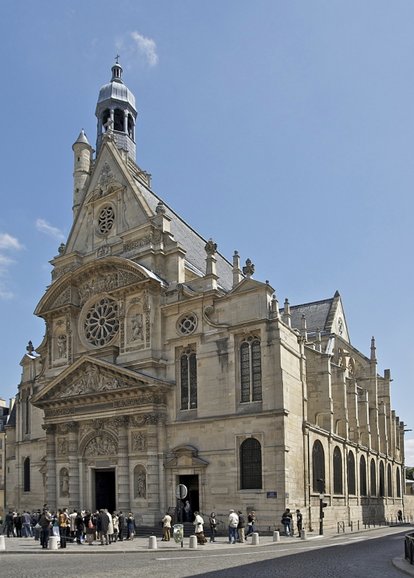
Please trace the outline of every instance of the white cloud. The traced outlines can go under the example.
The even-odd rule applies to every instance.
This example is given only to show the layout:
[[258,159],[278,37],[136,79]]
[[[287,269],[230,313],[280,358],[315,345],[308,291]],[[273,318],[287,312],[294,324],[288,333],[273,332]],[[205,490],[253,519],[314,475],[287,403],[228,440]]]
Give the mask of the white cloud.
[[0,233],[0,250],[14,249],[17,250],[22,249],[23,247],[17,239],[7,233]]
[[404,443],[405,451],[405,465],[408,467],[414,467],[414,438],[410,438],[412,439],[405,439],[405,445]]
[[136,31],[132,31],[127,38],[121,38],[117,40],[116,45],[117,50],[120,52],[121,62],[127,61],[127,64],[131,65],[133,60],[138,56],[145,59],[145,62],[151,67],[157,66],[158,60],[157,47],[154,40],[143,35]]
[[[0,233],[0,277],[7,277],[8,269],[11,264],[14,263],[14,260],[4,253],[7,251],[15,251],[20,250],[24,248],[22,244],[18,240],[18,239],[7,233]],[[5,300],[13,298],[13,293],[9,289],[3,281],[0,284],[0,300]]]
[[50,236],[58,240],[63,240],[65,237],[63,233],[57,228],[51,225],[46,221],[43,219],[38,218],[36,221],[36,226],[37,230]]

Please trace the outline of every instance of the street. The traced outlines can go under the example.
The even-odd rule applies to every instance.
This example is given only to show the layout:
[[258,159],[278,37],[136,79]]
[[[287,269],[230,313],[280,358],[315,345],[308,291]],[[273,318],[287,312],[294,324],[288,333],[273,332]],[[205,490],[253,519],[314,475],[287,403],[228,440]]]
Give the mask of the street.
[[303,542],[299,540],[254,548],[243,545],[208,551],[199,550],[192,552],[188,550],[131,552],[119,554],[99,553],[88,554],[87,546],[78,553],[67,554],[60,552],[44,554],[40,550],[34,554],[0,554],[0,573],[3,578],[53,578],[62,575],[66,578],[96,578],[126,576],[142,577],[166,575],[170,578],[189,578],[193,576],[233,578],[244,576],[264,578],[268,577],[311,578],[396,578],[404,575],[392,565],[392,559],[403,556],[404,532],[390,533],[383,529],[373,532],[316,539]]

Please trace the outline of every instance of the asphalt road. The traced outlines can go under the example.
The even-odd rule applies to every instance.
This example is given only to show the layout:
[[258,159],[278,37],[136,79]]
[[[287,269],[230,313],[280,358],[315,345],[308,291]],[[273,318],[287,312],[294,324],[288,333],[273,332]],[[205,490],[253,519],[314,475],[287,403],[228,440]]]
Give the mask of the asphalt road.
[[194,576],[232,578],[251,577],[317,578],[400,578],[404,575],[391,564],[393,558],[402,556],[405,532],[387,535],[364,534],[309,541],[305,544],[298,541],[283,545],[234,550],[230,547],[219,552],[186,551],[168,552],[135,552],[120,554],[73,554],[64,556],[33,554],[6,554],[0,556],[0,578],[113,578],[161,576],[168,578],[189,578]]

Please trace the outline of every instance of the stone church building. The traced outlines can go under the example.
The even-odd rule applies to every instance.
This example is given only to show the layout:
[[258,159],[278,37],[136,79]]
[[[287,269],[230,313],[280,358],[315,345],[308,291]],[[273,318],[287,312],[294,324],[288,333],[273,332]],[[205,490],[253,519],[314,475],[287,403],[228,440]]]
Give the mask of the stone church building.
[[161,513],[177,505],[176,486],[184,483],[192,509],[226,515],[229,508],[257,511],[260,526],[278,526],[284,507],[303,510],[306,529],[318,528],[321,493],[326,504],[325,523],[383,520],[403,508],[404,460],[404,425],[391,409],[389,369],[379,376],[374,338],[367,356],[351,345],[340,293],[313,303],[279,306],[271,283],[254,279],[254,265],[249,259],[242,263],[236,251],[230,261],[219,252],[215,241],[204,239],[152,191],[150,176],[136,164],[136,108],[134,96],[124,83],[120,63],[113,65],[111,81],[100,89],[96,110],[97,124],[96,154],[83,130],[74,144],[73,223],[66,243],[61,245],[52,262],[52,280],[34,313],[45,320],[45,339],[34,348],[30,342],[21,363],[22,378],[7,428],[6,477],[6,507],[31,510],[42,506],[133,511],[142,524],[158,524]]

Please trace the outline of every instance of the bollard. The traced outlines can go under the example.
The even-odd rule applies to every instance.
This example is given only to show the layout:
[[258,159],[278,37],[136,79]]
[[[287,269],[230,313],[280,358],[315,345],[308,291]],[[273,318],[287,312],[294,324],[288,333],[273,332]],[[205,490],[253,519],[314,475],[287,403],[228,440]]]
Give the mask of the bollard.
[[301,534],[300,536],[301,540],[306,540],[306,533],[305,529],[303,529],[301,530]]
[[280,540],[280,532],[278,531],[274,531],[273,534],[273,542],[279,542]]
[[259,533],[255,532],[253,532],[252,537],[252,545],[259,545]]
[[57,550],[58,548],[58,544],[59,538],[56,536],[53,535],[49,537],[49,539],[48,546],[50,550]]
[[191,535],[189,538],[189,548],[192,549],[197,549],[197,537],[195,535]]
[[6,549],[5,546],[5,539],[4,535],[0,535],[0,551]]
[[149,539],[149,543],[148,548],[151,549],[157,549],[157,540],[156,536],[150,536]]

